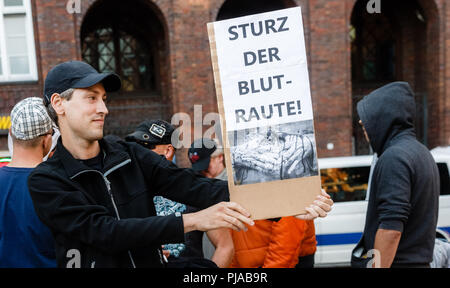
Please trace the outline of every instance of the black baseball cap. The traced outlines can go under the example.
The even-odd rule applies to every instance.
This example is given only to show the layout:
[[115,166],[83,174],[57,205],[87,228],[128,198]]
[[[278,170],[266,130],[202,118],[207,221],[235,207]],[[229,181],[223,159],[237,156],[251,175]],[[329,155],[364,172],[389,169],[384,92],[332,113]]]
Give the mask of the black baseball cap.
[[163,120],[146,120],[140,123],[134,132],[126,136],[124,140],[132,142],[137,142],[146,146],[161,145],[168,144],[172,144],[171,141],[172,135],[175,129],[171,124]]
[[67,61],[59,64],[52,68],[47,75],[44,85],[44,103],[47,107],[51,100],[51,96],[55,93],[59,94],[71,88],[87,88],[101,82],[103,85],[106,92],[113,92],[118,91],[121,87],[121,81],[118,75],[114,73],[100,73],[90,65],[81,61]]
[[216,144],[212,139],[205,138],[201,138],[194,141],[188,151],[188,157],[192,165],[192,169],[195,171],[202,171],[208,169],[211,156],[212,153],[217,149]]

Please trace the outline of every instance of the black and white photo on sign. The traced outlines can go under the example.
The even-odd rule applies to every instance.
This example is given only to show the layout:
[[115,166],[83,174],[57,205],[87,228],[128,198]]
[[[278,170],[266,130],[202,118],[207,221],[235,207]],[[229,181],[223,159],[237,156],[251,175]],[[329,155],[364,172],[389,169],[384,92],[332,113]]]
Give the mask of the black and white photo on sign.
[[302,121],[263,127],[254,128],[228,132],[233,175],[235,185],[239,185],[259,183],[280,180],[312,176],[317,176],[318,172],[316,146],[313,125],[313,120]]

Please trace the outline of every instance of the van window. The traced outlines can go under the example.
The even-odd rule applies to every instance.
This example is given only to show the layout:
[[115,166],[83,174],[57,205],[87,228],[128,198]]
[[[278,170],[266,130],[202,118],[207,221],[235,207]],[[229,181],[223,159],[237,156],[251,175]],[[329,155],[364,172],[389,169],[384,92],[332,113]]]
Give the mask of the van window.
[[448,167],[446,163],[437,163],[438,169],[439,169],[440,181],[440,195],[450,195],[450,185],[449,172]]
[[333,168],[321,169],[321,179],[322,187],[332,198],[334,202],[355,201],[361,201],[365,200],[368,184],[370,170],[370,166],[361,166],[363,167],[340,168]]

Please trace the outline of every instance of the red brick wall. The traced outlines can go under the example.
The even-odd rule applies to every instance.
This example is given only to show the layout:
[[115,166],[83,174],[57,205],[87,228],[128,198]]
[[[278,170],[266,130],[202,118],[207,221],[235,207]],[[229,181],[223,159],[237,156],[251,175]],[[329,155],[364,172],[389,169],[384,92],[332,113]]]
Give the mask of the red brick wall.
[[[348,32],[350,16],[347,12],[347,1],[336,1],[317,0],[309,2],[308,18],[310,25],[310,42],[309,46],[311,55],[310,66],[310,80],[313,100],[318,153],[319,157],[351,155],[351,138],[352,132],[351,125],[351,99],[350,54]],[[326,144],[333,143],[334,149],[329,151]]]
[[[446,53],[450,52],[450,46],[444,44],[450,35],[444,35],[444,26],[448,25],[446,13],[449,13],[449,8],[444,5],[445,1],[435,0],[437,1],[419,0],[417,2],[426,21],[426,25],[422,23],[413,17],[406,17],[404,13],[406,9],[398,9],[397,13],[401,15],[397,20],[399,24],[397,28],[400,32],[399,46],[396,52],[398,74],[396,80],[408,81],[417,94],[426,94],[428,102],[428,135],[427,140],[429,148],[433,148],[439,145],[450,145],[449,130],[450,119],[448,116],[449,112],[448,98],[447,93],[445,88],[448,81],[445,76],[448,65],[445,65]],[[358,95],[368,93],[377,87],[363,89],[353,87],[353,94]],[[351,11],[357,0],[347,0],[347,8]],[[403,1],[410,4],[413,1]],[[383,14],[383,4],[381,8]]]
[[[207,23],[215,20],[218,12],[225,0],[146,0],[149,6],[164,28],[165,41],[160,50],[160,75],[161,89],[159,99],[154,98],[129,100],[121,99],[111,104],[110,115],[108,121],[131,126],[141,118],[160,117],[169,120],[175,112],[187,112],[193,119],[193,108],[195,104],[203,104],[203,116],[210,112],[217,111],[217,107],[206,26]],[[348,155],[352,154],[352,88],[349,31],[350,19],[355,0],[295,0],[294,2],[302,7],[316,129],[319,157]],[[0,85],[0,114],[6,114],[19,99],[41,94],[44,78],[51,67],[60,62],[73,59],[81,59],[80,29],[84,16],[95,0],[82,1],[82,13],[71,15],[66,12],[66,1],[56,0],[35,0],[33,13],[39,74],[39,82],[13,85]],[[450,57],[444,57],[450,50],[450,45],[446,45],[446,40],[450,38],[450,22],[446,20],[450,13],[450,6],[446,5],[444,0],[429,1],[419,0],[428,20],[427,30],[426,61],[430,63],[423,81],[429,94],[429,140],[430,146],[443,145],[450,145],[450,103],[446,88],[450,83],[450,78],[445,76],[450,74]],[[125,106],[148,106],[130,115],[118,112]],[[177,153],[182,166],[188,166],[184,150]],[[334,150],[327,150],[327,143],[334,143]],[[4,141],[0,138],[0,150],[5,148]],[[409,78],[416,79],[417,75],[413,73]],[[415,57],[411,54],[407,59]],[[126,1],[131,5],[132,1]]]

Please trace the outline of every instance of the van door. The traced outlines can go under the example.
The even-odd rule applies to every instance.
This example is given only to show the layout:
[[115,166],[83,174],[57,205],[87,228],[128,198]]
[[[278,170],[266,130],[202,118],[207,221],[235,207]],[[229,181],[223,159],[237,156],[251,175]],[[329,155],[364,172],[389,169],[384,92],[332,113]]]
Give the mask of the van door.
[[321,169],[321,175],[322,187],[332,198],[335,203],[333,208],[327,217],[315,219],[317,246],[317,250],[315,258],[315,262],[317,266],[350,266],[351,252],[361,237],[364,228],[367,206],[366,195],[370,170],[370,166],[361,165],[356,167],[336,168],[329,168]]
[[438,229],[447,233],[447,237],[450,237],[450,175],[449,171],[450,171],[449,167],[450,162],[437,162],[438,167],[440,176],[440,189],[439,208],[438,221],[437,225]]

